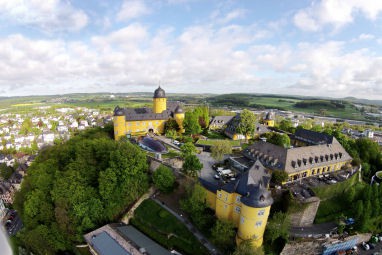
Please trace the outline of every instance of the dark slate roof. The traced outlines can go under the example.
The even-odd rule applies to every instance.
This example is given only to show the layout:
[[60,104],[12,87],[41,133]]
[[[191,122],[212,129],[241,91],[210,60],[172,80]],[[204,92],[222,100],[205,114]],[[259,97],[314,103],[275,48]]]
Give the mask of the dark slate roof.
[[220,189],[220,185],[216,182],[211,182],[206,180],[202,178],[199,178],[199,180],[200,184],[208,190],[214,193],[215,193]]
[[337,140],[333,136],[333,140],[331,144],[322,144],[286,149],[280,146],[274,145],[273,144],[261,141],[255,143],[244,150],[243,155],[253,160],[259,160],[268,168],[276,170],[284,170],[289,174],[299,172],[316,167],[320,167],[328,165],[352,160],[351,156],[346,151]]
[[257,160],[250,169],[241,175],[235,180],[229,182],[223,185],[210,182],[201,178],[199,178],[201,184],[207,189],[212,192],[216,193],[217,190],[221,189],[229,193],[239,193],[242,197],[241,199],[243,203],[249,206],[259,208],[268,206],[272,204],[273,200],[270,193],[266,188],[270,181],[271,175],[269,171],[263,166],[259,160]]
[[179,105],[178,105],[175,110],[176,115],[177,114],[180,113],[184,113],[184,112],[181,106]]
[[303,141],[313,145],[324,144],[331,144],[333,141],[333,136],[327,135],[328,134],[313,131],[304,129],[297,129],[294,135],[294,137],[295,139]]
[[261,185],[256,185],[252,184],[248,186],[248,190],[249,194],[248,196],[242,196],[241,198],[241,202],[246,205],[251,207],[260,208],[271,206],[273,203],[273,199],[270,192],[264,187],[260,184]]
[[[165,249],[142,233],[132,226],[128,225],[126,226],[118,227],[116,228],[121,234],[124,238],[131,241],[137,246],[140,248],[144,248],[149,255],[171,255],[171,252]],[[114,255],[114,253],[110,253],[108,254],[113,254]]]
[[154,91],[154,95],[153,98],[166,98],[165,93],[165,92],[160,86]]
[[154,113],[152,108],[145,107],[143,108],[120,108],[118,105],[114,110],[114,116],[121,116],[125,115],[126,122],[127,121],[148,120],[166,120],[173,116],[176,109],[180,104],[179,102],[167,102],[167,109],[161,113]]
[[210,125],[222,126],[221,127],[225,125],[233,118],[235,117],[233,116],[216,116],[211,120]]
[[275,113],[271,111],[269,113],[268,111],[265,117],[265,120],[274,120],[275,118]]
[[109,254],[118,255],[131,255],[131,253],[130,253],[120,246],[109,234],[105,232],[101,232],[101,233],[97,235],[91,239],[91,243],[93,247],[97,252],[100,255],[111,255]]

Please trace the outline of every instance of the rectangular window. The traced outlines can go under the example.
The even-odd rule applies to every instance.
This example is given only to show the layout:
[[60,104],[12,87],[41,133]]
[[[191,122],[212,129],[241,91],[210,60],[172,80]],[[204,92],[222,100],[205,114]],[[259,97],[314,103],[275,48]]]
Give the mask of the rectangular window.
[[260,227],[262,225],[262,221],[257,221],[255,225],[256,227]]
[[241,209],[240,207],[236,206],[235,209],[236,212],[239,213],[240,213]]
[[220,193],[218,193],[218,197],[221,198],[222,196],[222,194]]
[[236,198],[236,202],[239,203],[240,203],[240,198],[242,197],[238,196]]
[[243,225],[245,221],[243,216],[241,216],[241,222]]
[[258,215],[259,216],[263,216],[265,212],[265,210],[259,210]]

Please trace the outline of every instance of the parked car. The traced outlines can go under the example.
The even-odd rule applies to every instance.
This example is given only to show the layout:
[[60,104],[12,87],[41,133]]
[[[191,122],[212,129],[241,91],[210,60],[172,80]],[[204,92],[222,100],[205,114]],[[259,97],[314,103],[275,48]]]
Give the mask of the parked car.
[[362,246],[364,250],[370,250],[370,246],[365,242],[362,242]]

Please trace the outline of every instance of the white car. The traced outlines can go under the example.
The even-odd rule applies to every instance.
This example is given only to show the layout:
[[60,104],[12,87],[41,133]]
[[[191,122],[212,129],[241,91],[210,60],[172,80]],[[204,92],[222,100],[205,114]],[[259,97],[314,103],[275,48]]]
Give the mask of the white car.
[[173,144],[179,146],[180,144],[180,142],[176,140],[175,141],[174,139]]
[[362,244],[363,248],[367,251],[368,250],[370,250],[370,246],[365,242],[362,242]]

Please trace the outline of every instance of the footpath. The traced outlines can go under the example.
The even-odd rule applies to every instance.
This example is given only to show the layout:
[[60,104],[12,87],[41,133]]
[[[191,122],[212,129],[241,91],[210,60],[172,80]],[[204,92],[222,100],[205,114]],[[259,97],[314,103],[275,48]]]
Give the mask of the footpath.
[[180,215],[167,206],[163,203],[152,196],[151,199],[154,201],[163,208],[165,209],[173,215],[179,220],[184,223],[184,224],[203,245],[209,250],[210,254],[215,255],[221,255],[221,254],[214,245],[207,240],[202,233],[199,232],[182,214]]

